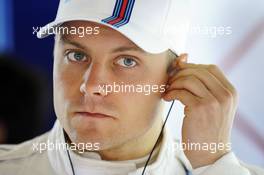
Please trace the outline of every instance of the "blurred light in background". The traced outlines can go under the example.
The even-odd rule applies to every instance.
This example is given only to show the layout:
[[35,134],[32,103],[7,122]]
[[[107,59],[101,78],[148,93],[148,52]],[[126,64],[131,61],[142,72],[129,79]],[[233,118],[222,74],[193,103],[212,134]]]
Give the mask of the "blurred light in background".
[[7,52],[11,50],[12,50],[13,44],[12,24],[13,23],[12,14],[12,0],[0,0],[0,53],[4,51]]
[[[23,72],[16,75],[17,78],[24,73],[27,74],[27,71],[31,75],[35,75],[36,79],[41,85],[38,95],[41,99],[42,103],[38,105],[36,110],[39,112],[35,117],[42,121],[41,126],[38,127],[38,130],[32,130],[31,137],[39,135],[38,133],[43,133],[51,128],[55,119],[53,107],[52,80],[52,63],[53,37],[43,40],[38,40],[34,34],[33,36],[33,27],[41,26],[54,18],[58,2],[53,0],[47,0],[40,5],[40,1],[31,0],[25,1],[13,0],[0,0],[0,52],[1,66],[5,68],[2,72],[10,67],[10,72],[1,73],[1,76],[4,77],[11,74],[15,74],[14,68],[16,67]],[[18,87],[23,85],[21,81],[12,80],[5,78],[1,80],[1,89],[12,89],[5,86],[12,84],[19,83]],[[5,107],[9,108],[6,103],[5,106],[0,106],[0,117],[7,118],[5,117],[4,112]],[[11,98],[8,93],[1,93],[1,103],[6,99]],[[12,105],[18,105],[18,100],[14,100]],[[25,104],[28,102],[28,98],[24,100]],[[33,85],[28,90],[34,86],[31,82],[30,86]],[[29,110],[32,106],[28,105]],[[0,119],[0,126],[2,124]],[[28,123],[28,125],[32,124],[33,123]],[[23,110],[27,112],[27,109]],[[17,107],[24,106],[22,105]],[[24,87],[26,87],[25,83]]]

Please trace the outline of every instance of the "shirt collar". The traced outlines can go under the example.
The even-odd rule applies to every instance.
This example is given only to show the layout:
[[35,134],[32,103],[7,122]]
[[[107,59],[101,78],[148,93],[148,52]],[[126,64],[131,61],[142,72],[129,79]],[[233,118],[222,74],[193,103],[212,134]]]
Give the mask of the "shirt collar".
[[[101,160],[101,157],[96,153],[86,153],[85,155],[81,156],[69,150],[70,155],[73,162],[74,167],[80,171],[75,173],[78,175],[87,174],[88,170],[99,175],[101,171],[103,172],[107,171],[109,175],[114,174],[129,174],[126,172],[132,172],[128,175],[137,175],[142,173],[144,167],[138,167],[139,164],[144,166],[144,162],[147,160],[148,156],[141,158],[133,160],[121,161],[107,161]],[[179,156],[179,161],[176,157],[175,151],[175,146],[172,137],[169,132],[168,128],[164,128],[163,136],[160,147],[160,150],[154,150],[156,151],[153,157],[154,157],[148,166],[146,172],[150,172],[154,175],[159,174],[163,174],[169,168],[168,162],[172,161],[176,161],[175,166],[179,164],[179,170],[184,168],[180,167],[183,161],[183,164],[187,164],[187,169],[192,169],[188,164],[189,163],[185,156],[178,149],[176,151]],[[55,171],[59,174],[72,175],[72,172],[68,156],[67,155],[66,149],[57,149],[56,148],[48,150],[48,157],[51,164]],[[56,145],[65,143],[65,141],[63,133],[63,129],[58,120],[56,120],[55,124],[48,137],[48,143]]]

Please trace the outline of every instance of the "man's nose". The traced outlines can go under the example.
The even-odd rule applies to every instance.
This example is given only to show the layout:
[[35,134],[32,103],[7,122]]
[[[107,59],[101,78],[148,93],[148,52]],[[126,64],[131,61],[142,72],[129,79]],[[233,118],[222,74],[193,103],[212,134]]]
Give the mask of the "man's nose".
[[83,79],[80,86],[80,92],[86,95],[93,97],[99,97],[99,98],[103,97],[107,95],[104,90],[104,88],[107,83],[107,75],[106,70],[103,65],[101,65],[97,63],[92,63],[89,67],[85,72],[83,76]]

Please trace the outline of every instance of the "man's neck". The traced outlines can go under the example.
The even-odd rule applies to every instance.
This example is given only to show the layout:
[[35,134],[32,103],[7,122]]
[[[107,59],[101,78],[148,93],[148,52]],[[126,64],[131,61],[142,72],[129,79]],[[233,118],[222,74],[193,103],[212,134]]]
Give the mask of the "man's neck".
[[[145,134],[138,138],[134,140],[128,142],[120,146],[111,149],[100,151],[99,152],[100,155],[103,160],[130,160],[140,158],[145,156],[149,154],[153,148],[159,136],[162,126],[162,119],[158,118],[154,123],[152,126]],[[161,142],[162,138],[158,141]]]

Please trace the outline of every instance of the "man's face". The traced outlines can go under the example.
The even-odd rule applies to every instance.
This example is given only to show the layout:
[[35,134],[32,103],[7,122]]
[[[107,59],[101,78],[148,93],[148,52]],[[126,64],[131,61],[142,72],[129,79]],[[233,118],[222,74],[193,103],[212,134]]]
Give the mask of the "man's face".
[[[72,141],[76,143],[100,143],[100,149],[109,149],[120,145],[144,135],[150,129],[157,118],[157,111],[161,102],[161,92],[144,95],[147,93],[133,92],[114,92],[106,94],[101,91],[99,86],[117,84],[122,85],[156,85],[158,86],[165,85],[167,81],[167,69],[168,61],[166,52],[159,54],[149,54],[138,48],[135,44],[118,32],[108,27],[89,22],[79,21],[65,23],[64,26],[71,27],[90,27],[100,26],[99,35],[85,35],[83,38],[72,34],[56,36],[54,55],[54,97],[55,111],[58,118]],[[99,113],[109,115],[102,118],[98,117],[89,117],[88,113]]]

